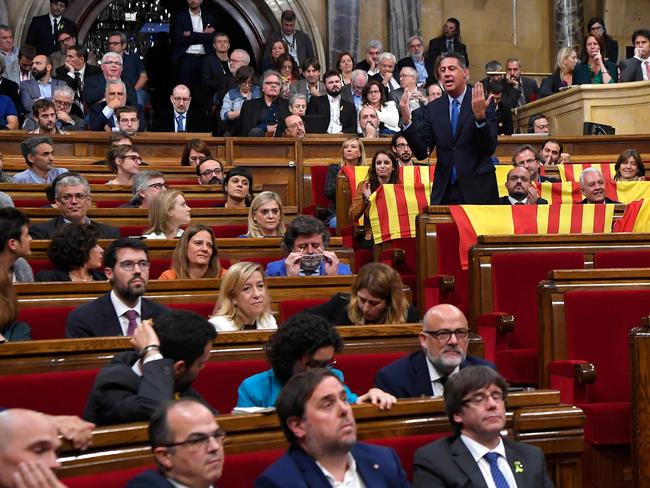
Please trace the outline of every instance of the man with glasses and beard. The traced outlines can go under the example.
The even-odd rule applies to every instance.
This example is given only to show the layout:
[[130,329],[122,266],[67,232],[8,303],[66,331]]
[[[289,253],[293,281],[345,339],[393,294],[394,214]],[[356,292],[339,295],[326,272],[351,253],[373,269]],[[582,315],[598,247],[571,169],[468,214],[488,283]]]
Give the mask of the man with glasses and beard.
[[327,94],[326,96],[311,97],[307,107],[306,115],[313,116],[323,116],[328,122],[326,133],[331,134],[336,134],[345,133],[352,134],[356,133],[357,128],[356,119],[357,114],[355,104],[341,98],[342,83],[339,74],[332,70],[325,73],[323,78]]
[[528,169],[522,166],[516,166],[508,172],[505,186],[508,191],[508,195],[500,198],[499,203],[505,205],[548,204],[548,200],[537,197],[537,192],[531,194],[531,175]]
[[224,176],[222,163],[216,159],[208,157],[200,160],[196,167],[197,179],[199,185],[208,185],[223,184]]
[[33,103],[39,99],[47,99],[52,101],[55,90],[60,87],[66,85],[63,81],[52,78],[52,65],[47,55],[38,55],[33,58],[32,73],[32,79],[27,80],[20,82],[20,90],[21,102],[24,109],[24,113],[29,113],[32,109]]
[[375,386],[397,397],[442,396],[449,378],[468,366],[483,365],[494,368],[493,364],[478,357],[467,354],[469,334],[468,322],[461,310],[450,304],[440,304],[429,309],[424,316],[422,330],[419,335],[421,349],[382,368],[375,377]]
[[71,338],[111,336],[132,336],[143,320],[158,318],[167,308],[142,297],[146,291],[149,278],[150,262],[148,258],[148,248],[142,241],[125,238],[119,238],[111,243],[106,250],[104,255],[105,273],[112,286],[112,290],[91,302],[84,304],[69,313],[66,325],[66,337]]

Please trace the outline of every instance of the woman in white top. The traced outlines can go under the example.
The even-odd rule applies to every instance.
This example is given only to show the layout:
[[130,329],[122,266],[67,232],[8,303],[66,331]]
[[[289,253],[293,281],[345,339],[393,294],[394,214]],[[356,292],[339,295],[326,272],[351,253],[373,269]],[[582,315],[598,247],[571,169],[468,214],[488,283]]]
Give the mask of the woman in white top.
[[174,239],[183,235],[183,231],[180,227],[190,224],[190,215],[191,209],[188,205],[184,197],[183,193],[177,190],[167,190],[156,195],[149,206],[149,220],[152,226],[142,237],[146,239]]
[[277,329],[277,325],[270,308],[270,299],[262,266],[256,263],[242,261],[231,266],[226,273],[222,280],[219,296],[214,313],[210,321],[218,331],[253,330],[258,329]]
[[378,80],[371,80],[365,86],[362,91],[362,101],[363,105],[367,105],[372,107],[376,110],[378,118],[380,122],[380,135],[392,135],[400,131],[400,116],[399,111],[394,101],[387,101],[383,85]]

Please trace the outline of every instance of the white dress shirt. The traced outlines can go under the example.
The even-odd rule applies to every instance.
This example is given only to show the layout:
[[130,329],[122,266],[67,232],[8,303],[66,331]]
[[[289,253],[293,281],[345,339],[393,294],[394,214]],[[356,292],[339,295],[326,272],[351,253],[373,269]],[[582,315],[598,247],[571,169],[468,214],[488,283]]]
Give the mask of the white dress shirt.
[[[433,396],[442,396],[444,392],[444,386],[440,380],[442,376],[433,365],[430,360],[426,359],[426,362],[429,374],[430,379],[432,386]],[[449,376],[453,375],[459,372],[459,365],[452,372]]]
[[348,466],[343,480],[338,482],[331,474],[328,470],[317,461],[316,464],[322,472],[332,487],[341,488],[367,488],[358,472],[355,460],[351,453],[348,453]]
[[327,96],[330,107],[330,120],[327,131],[328,134],[338,134],[342,132],[342,126],[340,122],[340,112],[341,108],[340,99],[341,101],[340,95],[336,97],[333,97],[328,94]]
[[461,439],[478,465],[488,488],[496,488],[491,472],[490,466],[488,462],[484,457],[488,452],[494,452],[500,455],[497,462],[499,469],[511,488],[518,488],[512,471],[506,458],[503,440],[499,438],[499,444],[495,449],[491,450],[463,434],[460,435]]
[[123,335],[127,337],[129,319],[124,315],[128,310],[135,310],[138,315],[137,319],[138,326],[141,322],[141,300],[139,297],[135,306],[131,308],[124,304],[121,300],[116,294],[114,290],[110,294],[110,298],[114,309],[119,320]]
[[[203,33],[204,28],[200,10],[197,14],[193,14],[190,10],[189,12],[190,18],[192,24],[192,28],[193,32]],[[189,54],[205,54],[205,50],[203,44],[192,44],[187,48],[185,52]]]

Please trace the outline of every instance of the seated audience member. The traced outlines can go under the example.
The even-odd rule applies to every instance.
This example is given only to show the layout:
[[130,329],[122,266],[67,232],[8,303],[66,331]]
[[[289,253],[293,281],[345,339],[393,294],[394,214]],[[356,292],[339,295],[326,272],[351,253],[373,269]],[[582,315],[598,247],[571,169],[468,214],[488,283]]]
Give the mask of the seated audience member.
[[96,299],[77,308],[68,315],[66,326],[66,338],[114,336],[132,336],[140,323],[146,319],[157,318],[168,308],[141,297],[145,294],[149,278],[150,262],[148,258],[148,249],[142,241],[124,238],[119,238],[112,242],[105,251],[104,257],[105,273],[111,284],[112,290]]
[[308,97],[303,94],[297,93],[291,95],[289,99],[289,110],[292,115],[296,115],[301,117],[305,115],[308,103]]
[[290,86],[299,79],[299,68],[294,58],[288,54],[282,54],[275,60],[273,68],[275,70],[281,75],[282,85],[280,96],[283,98],[288,100],[290,96]]
[[196,166],[197,180],[199,185],[208,185],[223,184],[224,176],[223,167],[222,163],[218,160],[209,156],[201,159]]
[[284,235],[282,245],[283,249],[289,253],[287,258],[269,263],[266,268],[266,276],[284,276],[347,275],[352,274],[349,266],[341,263],[335,253],[326,249],[329,243],[330,235],[322,221],[311,216],[302,215],[295,218],[289,225]]
[[615,63],[605,60],[605,53],[604,46],[601,39],[592,34],[588,34],[584,39],[582,52],[583,56],[582,62],[578,63],[574,70],[574,77],[573,82],[575,85],[588,84],[605,84],[616,83],[618,80],[617,68]]
[[424,89],[419,88],[417,82],[418,75],[417,71],[413,68],[406,66],[400,70],[399,76],[400,88],[391,92],[388,100],[392,100],[399,109],[400,99],[405,92],[409,92],[409,110],[412,115],[413,111],[426,106],[428,102]]
[[252,200],[253,177],[250,171],[243,167],[236,167],[227,172],[223,183],[226,196],[226,201],[223,205],[224,208],[245,208],[249,206]]
[[398,161],[399,166],[413,166],[414,164],[412,151],[409,146],[408,142],[401,132],[397,132],[399,133],[394,134],[391,140],[391,149]]
[[19,125],[18,112],[16,106],[9,96],[0,94],[0,129],[9,130],[19,130]]
[[379,150],[373,157],[370,168],[365,179],[358,183],[356,191],[349,208],[349,215],[354,223],[364,216],[363,233],[358,241],[358,245],[362,248],[371,249],[374,245],[372,231],[369,215],[370,207],[370,195],[378,190],[381,185],[386,184],[394,184],[399,183],[399,166],[395,157],[392,152],[384,150]]
[[123,75],[123,58],[121,54],[111,51],[107,51],[102,57],[100,65],[101,73],[90,77],[84,80],[83,87],[83,100],[89,107],[101,101],[106,88],[106,84],[110,81],[120,80],[124,82],[127,104],[131,106],[136,106],[138,102],[133,80]]
[[[73,131],[80,131],[84,130],[84,122],[82,118],[70,112],[74,101],[74,91],[66,84],[62,84],[53,90],[53,100],[55,108],[56,114],[55,126],[59,133],[63,133]],[[26,117],[22,128],[30,133],[38,128],[37,121],[32,117]]]
[[136,136],[140,128],[140,121],[137,107],[129,106],[121,107],[115,110],[115,114],[117,121],[117,130],[121,131],[131,137]]
[[[314,315],[300,314],[293,316],[270,337],[265,349],[267,359],[272,369],[248,377],[239,385],[237,407],[273,407],[281,390],[293,376],[301,372],[318,368],[327,368],[343,383],[343,372],[332,367],[335,363],[334,354],[343,351],[343,342],[337,331],[322,318]],[[361,403],[368,402],[376,404],[381,410],[390,409],[396,401],[394,397],[377,388],[371,388],[365,395],[357,396],[344,385],[345,393],[342,397],[349,403]]]
[[168,310],[154,320],[145,320],[136,327],[132,340],[134,350],[116,355],[109,364],[101,369],[97,376],[84,411],[83,418],[100,425],[147,421],[161,404],[172,399],[189,397],[202,400],[201,396],[191,386],[208,359],[213,340],[217,337],[214,327],[204,318],[193,312],[182,310]]
[[152,131],[157,132],[208,132],[210,127],[199,103],[191,107],[192,96],[188,87],[182,84],[174,86],[170,98],[171,106],[164,109],[155,117],[152,126]]
[[224,136],[231,136],[235,122],[240,117],[241,106],[245,101],[261,97],[261,91],[259,86],[254,83],[255,73],[254,69],[249,66],[242,66],[234,73],[234,79],[236,86],[227,92],[224,97],[219,114],[222,123]]
[[555,164],[570,163],[570,154],[563,152],[563,144],[555,139],[550,139],[545,141],[542,147],[541,154],[541,159],[544,164]]
[[450,377],[465,368],[477,365],[483,365],[495,368],[493,364],[481,358],[467,354],[469,335],[468,322],[461,310],[450,304],[440,304],[431,308],[425,313],[422,323],[422,330],[419,335],[420,350],[405,356],[379,370],[375,377],[374,385],[398,398],[428,396],[441,396]]
[[626,149],[620,153],[620,154],[615,165],[615,174],[614,181],[645,181],[645,167],[642,159],[639,153],[634,149]]
[[179,239],[172,255],[172,268],[165,271],[160,275],[159,279],[164,280],[209,278],[222,277],[225,272],[221,267],[218,257],[218,249],[212,228],[198,223],[188,228]]
[[512,108],[518,107],[530,102],[537,100],[539,89],[535,79],[522,75],[521,61],[517,58],[511,57],[506,60],[506,65],[505,86],[503,92],[503,96],[507,105]]
[[211,151],[207,145],[199,139],[192,139],[185,144],[180,162],[182,166],[196,166],[201,159],[212,157]]
[[239,119],[233,130],[233,135],[238,135],[244,137],[262,137],[266,136],[273,137],[282,136],[283,132],[282,122],[286,116],[290,115],[287,100],[280,96],[282,83],[281,75],[277,71],[268,70],[263,74],[262,89],[262,97],[244,101],[241,107]]
[[339,171],[342,167],[349,166],[365,166],[366,164],[364,144],[360,138],[356,136],[352,136],[345,139],[342,144],[341,149],[341,158],[340,163],[333,163],[329,165],[324,188],[324,196],[331,201],[328,209],[329,214],[325,221],[330,227],[336,228],[336,183]]
[[556,70],[552,75],[543,79],[540,88],[540,97],[545,97],[572,86],[574,83],[574,70],[578,62],[578,56],[574,47],[561,47],[557,53],[556,62]]
[[277,329],[277,324],[271,312],[271,300],[261,264],[242,261],[232,265],[223,276],[218,299],[210,321],[217,331],[253,330],[262,329]]
[[359,125],[361,132],[360,134],[362,138],[370,139],[379,137],[380,133],[380,122],[377,111],[371,106],[363,106],[358,113]]
[[296,15],[294,11],[290,10],[284,10],[281,14],[281,30],[273,32],[268,35],[264,53],[269,53],[276,40],[280,39],[285,41],[286,48],[286,52],[292,55],[297,62],[301,64],[309,57],[315,57],[312,41],[308,34],[300,30],[296,29]]
[[33,282],[34,278],[32,270],[30,266],[26,260],[31,254],[30,244],[32,239],[28,232],[29,226],[29,218],[19,210],[13,207],[7,207],[5,208],[0,208],[0,275],[5,275],[11,278],[11,282]]
[[356,109],[353,103],[342,99],[341,94],[342,85],[339,75],[336,71],[330,70],[324,74],[323,78],[327,95],[324,96],[312,97],[307,106],[306,115],[313,116],[320,116],[329,122],[325,132],[329,134],[356,133]]
[[396,58],[391,52],[383,52],[378,57],[378,73],[369,77],[369,81],[378,81],[383,90],[386,100],[392,91],[400,88],[399,82],[395,79],[394,74],[396,63]]
[[304,122],[301,116],[292,114],[286,117],[284,122],[285,124],[285,132],[284,136],[290,138],[303,139],[306,133],[305,128]]
[[507,383],[496,371],[486,366],[472,366],[464,369],[449,378],[444,392],[445,410],[454,429],[454,435],[435,441],[415,451],[413,488],[464,486],[491,486],[504,487],[508,486],[552,488],[553,484],[548,477],[544,454],[539,448],[526,443],[514,441],[501,435],[506,423],[506,413]]
[[485,87],[487,93],[488,101],[491,97],[492,102],[495,106],[495,113],[497,121],[497,135],[512,135],[513,131],[513,124],[511,108],[503,97],[503,93],[505,82],[502,78],[498,78],[489,82]]
[[[57,74],[57,70],[61,67],[65,65],[67,54],[67,50],[77,45],[78,43],[76,35],[76,29],[73,31],[65,28],[59,31],[56,39],[59,50],[50,54],[50,58],[54,73]],[[87,64],[97,67],[98,63],[96,55],[92,52],[87,52]]]
[[103,281],[108,280],[102,269],[104,251],[98,243],[98,233],[92,225],[80,224],[69,224],[59,229],[52,238],[47,250],[47,256],[56,269],[40,270],[36,276],[36,281],[70,281],[79,282]]
[[[541,156],[534,147],[529,144],[524,144],[516,148],[513,154],[512,161],[513,167],[521,166],[525,168],[529,171],[532,183],[542,183],[546,182],[553,183],[558,183],[562,181],[558,178],[548,177],[540,174],[540,167],[542,163]],[[535,194],[530,193],[530,197],[535,200],[540,197],[536,191]],[[535,188],[531,185],[533,189]]]
[[8,194],[4,192],[0,192],[0,208],[15,207],[15,206],[12,199],[11,198]]
[[333,371],[325,368],[319,368],[297,374],[288,381],[277,399],[277,412],[282,429],[290,445],[288,452],[264,471],[255,482],[255,488],[275,488],[291,486],[352,486],[405,488],[410,486],[396,452],[390,448],[357,442],[356,427],[352,409],[347,399],[344,384]]
[[[108,151],[118,146],[123,145],[134,145],[134,141],[132,137],[121,131],[117,131],[108,133]],[[106,166],[108,163],[105,158],[104,159],[95,161],[90,164],[100,166]]]
[[249,209],[248,222],[248,232],[240,237],[283,237],[286,230],[283,208],[281,198],[277,193],[269,191],[263,191],[254,198]]
[[[443,95],[443,90],[440,85],[436,83],[432,83],[427,86],[425,91],[426,91],[427,104],[439,98]],[[418,126],[424,123],[426,106],[413,110],[411,113],[412,122]]]
[[120,145],[108,151],[107,160],[107,164],[112,171],[116,173],[116,177],[108,181],[105,185],[114,185],[131,186],[133,183],[133,179],[140,171],[140,166],[142,162],[139,152],[135,146],[129,145]]
[[356,65],[354,68],[366,71],[369,76],[375,75],[378,71],[378,58],[381,53],[383,53],[383,46],[380,40],[373,39],[368,42],[366,46],[365,58]]
[[[341,99],[354,104],[357,114],[358,119],[358,113],[361,109],[363,105],[363,101],[362,91],[368,81],[368,73],[365,71],[360,69],[356,69],[352,72],[351,79],[351,83],[343,87],[341,91]],[[357,124],[357,132],[360,132],[360,128]]]
[[2,272],[0,275],[0,344],[8,342],[31,340],[31,327],[26,323],[17,320],[18,312],[18,302],[11,278],[9,274]]
[[427,83],[427,80],[435,78],[432,73],[428,73],[424,53],[424,41],[420,36],[416,35],[409,38],[408,44],[409,56],[403,58],[399,60],[396,67],[397,71],[401,74],[404,67],[408,67],[414,69],[416,72],[416,81],[418,87],[423,86]]
[[297,94],[305,95],[307,103],[312,97],[323,96],[326,94],[325,86],[321,79],[321,66],[316,58],[311,57],[306,59],[301,65],[302,73],[305,79],[300,79],[291,85],[290,90],[290,96]]
[[67,172],[67,169],[54,167],[54,144],[51,138],[47,136],[33,136],[21,142],[20,146],[22,154],[28,167],[29,168],[13,176],[13,183],[32,184],[41,184],[50,183],[60,174]]
[[[94,222],[86,216],[92,202],[92,197],[88,181],[78,173],[70,174],[62,174],[60,178],[53,182],[49,191],[54,195],[54,207],[59,209],[61,215],[50,220],[32,225],[29,230],[30,235],[35,239],[50,239],[59,228],[70,223],[86,224],[93,223],[98,232],[100,239],[115,239],[121,236],[118,228],[98,222]],[[51,192],[52,185],[55,191]]]
[[15,50],[15,57],[13,62],[7,55],[0,52],[0,93],[9,97],[12,101],[17,110],[17,112],[22,111],[19,90],[20,79],[18,72],[20,70],[17,58],[18,52],[16,47]]
[[164,192],[159,192],[153,199],[149,207],[149,221],[152,227],[145,232],[142,237],[145,239],[173,239],[181,237],[184,231],[181,227],[189,225],[191,217],[191,208],[188,206],[183,193],[178,190],[171,189]]
[[148,435],[157,470],[148,470],[138,475],[127,484],[125,488],[141,488],[182,486],[188,488],[202,488],[214,486],[221,476],[224,465],[224,440],[227,434],[216,422],[213,412],[201,402],[189,397],[164,403],[152,414],[149,422]]
[[[216,32],[212,41],[212,46],[215,52],[206,52],[202,62],[201,73],[201,87],[205,95],[210,112],[218,108],[224,95],[227,90],[222,91],[227,83],[226,78],[232,78],[232,74],[240,67],[238,66],[231,71],[231,65],[229,57],[229,53],[231,45],[229,35],[223,32]],[[247,65],[250,60],[243,64]]]
[[499,203],[505,205],[524,205],[529,204],[533,205],[548,204],[548,201],[542,198],[535,199],[531,197],[531,172],[523,166],[516,166],[508,171],[505,186],[509,195],[499,198]]
[[136,173],[133,178],[132,189],[133,196],[130,201],[119,206],[123,208],[149,208],[151,202],[155,196],[159,193],[167,190],[168,186],[165,180],[163,172],[147,170]]
[[0,183],[9,183],[13,182],[13,177],[6,175],[3,171],[3,167],[4,161],[2,153],[0,153]]
[[119,80],[110,80],[106,82],[104,99],[90,106],[88,117],[88,126],[91,131],[105,131],[110,132],[114,130],[119,130],[119,128],[116,111],[121,108],[126,106],[126,88],[125,83]]
[[621,203],[611,199],[605,195],[605,181],[600,171],[592,167],[584,169],[580,176],[579,180],[580,186],[580,190],[585,198],[579,203],[586,204]]
[[382,263],[368,263],[361,268],[351,288],[351,294],[338,293],[328,302],[305,311],[323,317],[332,325],[358,325],[415,323],[419,321],[417,310],[409,304],[404,292],[405,287],[399,274],[391,267]]
[[620,77],[621,82],[626,82],[650,80],[650,30],[646,29],[637,29],[632,35],[632,43],[634,46],[634,57],[625,60]]
[[601,40],[604,46],[604,53],[605,60],[609,60],[615,64],[618,62],[618,51],[619,49],[618,42],[608,35],[604,21],[601,17],[592,17],[587,24],[587,32]]
[[39,99],[34,102],[32,106],[32,118],[36,123],[36,128],[30,131],[29,134],[37,135],[50,136],[58,134],[68,134],[56,126],[57,119],[55,105],[53,102],[47,99]]
[[380,81],[372,80],[367,83],[362,92],[363,96],[363,105],[367,105],[375,109],[379,120],[379,135],[391,135],[400,131],[400,115],[397,106],[394,101],[388,100],[383,89]]
[[351,83],[351,74],[354,69],[355,63],[352,54],[346,51],[343,51],[338,54],[335,66],[336,66],[336,70],[339,74],[340,79],[343,86]]
[[268,51],[265,48],[265,53],[262,62],[262,72],[268,70],[275,69],[275,64],[277,60],[280,56],[289,54],[289,47],[286,41],[279,39],[272,42]]
[[550,135],[550,123],[546,116],[542,114],[538,113],[530,116],[528,120],[528,125],[527,132],[530,134],[543,134]]
[[124,32],[116,31],[108,33],[107,46],[110,51],[121,56],[122,66],[122,70],[120,76],[128,86],[132,86],[135,92],[137,105],[143,106],[148,99],[148,95],[144,90],[148,80],[148,76],[143,62],[138,52],[127,52],[127,37]]

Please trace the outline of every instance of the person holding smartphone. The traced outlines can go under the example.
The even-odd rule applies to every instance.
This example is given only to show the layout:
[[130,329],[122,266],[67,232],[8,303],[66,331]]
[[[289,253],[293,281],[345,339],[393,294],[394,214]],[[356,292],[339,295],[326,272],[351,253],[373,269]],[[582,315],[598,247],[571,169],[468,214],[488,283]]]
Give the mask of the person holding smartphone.
[[584,84],[603,84],[616,83],[618,78],[616,65],[612,62],[604,59],[604,46],[602,40],[591,33],[585,37],[582,51],[583,53],[583,61],[576,66],[574,70],[573,84],[577,85]]

